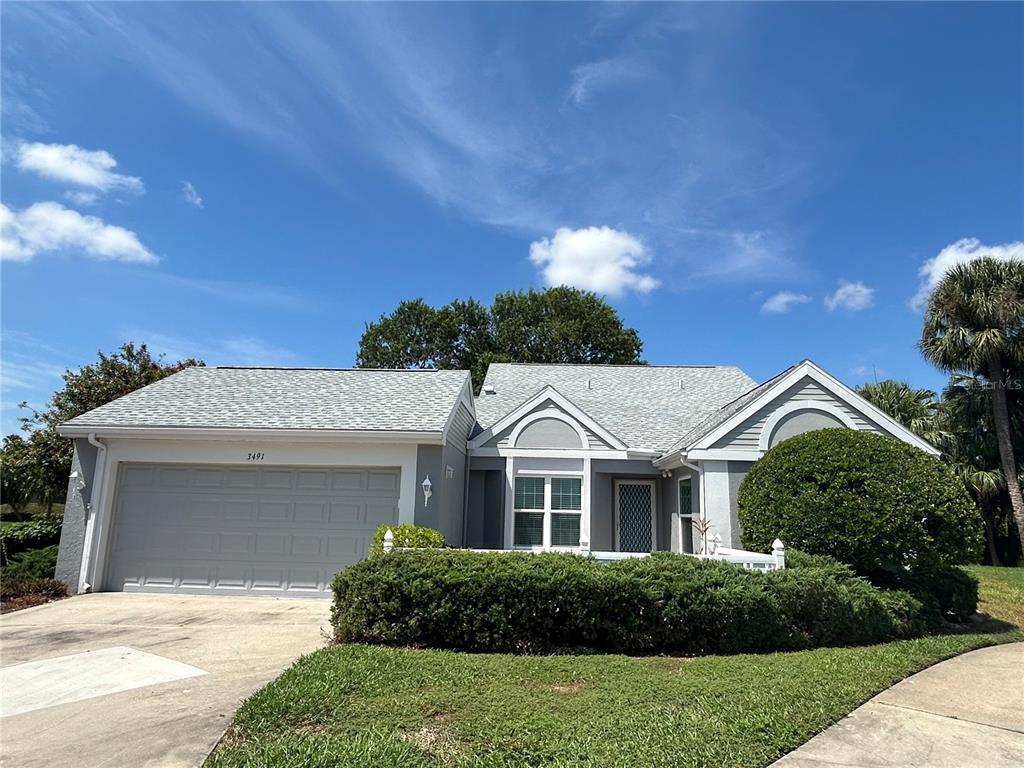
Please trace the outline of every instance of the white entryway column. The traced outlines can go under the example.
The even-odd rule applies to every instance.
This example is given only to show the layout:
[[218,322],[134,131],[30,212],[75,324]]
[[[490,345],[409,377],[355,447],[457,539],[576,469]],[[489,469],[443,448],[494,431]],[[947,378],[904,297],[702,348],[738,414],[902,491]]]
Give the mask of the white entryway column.
[[511,456],[506,457],[505,498],[504,543],[504,549],[513,549],[513,523],[514,509],[515,479],[514,466],[515,458]]
[[581,498],[582,506],[580,529],[580,543],[581,551],[585,554],[592,549],[591,528],[592,511],[591,506],[591,458],[587,457],[583,461],[583,469],[582,494]]

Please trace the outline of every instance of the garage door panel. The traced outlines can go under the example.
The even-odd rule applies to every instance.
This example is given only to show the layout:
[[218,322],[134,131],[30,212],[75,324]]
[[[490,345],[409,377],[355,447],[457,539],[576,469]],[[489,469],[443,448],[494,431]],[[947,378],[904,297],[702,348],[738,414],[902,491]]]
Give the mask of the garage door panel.
[[327,595],[334,572],[364,557],[378,524],[398,521],[399,471],[395,469],[315,468],[241,468],[174,465],[170,466],[126,464],[120,471],[105,588],[139,591],[162,591]]

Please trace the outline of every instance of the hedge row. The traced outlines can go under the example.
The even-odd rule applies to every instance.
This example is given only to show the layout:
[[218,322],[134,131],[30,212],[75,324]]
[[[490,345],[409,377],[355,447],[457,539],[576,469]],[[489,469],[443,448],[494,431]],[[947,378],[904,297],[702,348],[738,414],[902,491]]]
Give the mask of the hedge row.
[[924,630],[919,601],[906,592],[878,590],[840,564],[820,563],[771,573],[749,572],[732,565],[665,553],[607,564],[569,554],[477,553],[454,550],[412,550],[371,558],[350,566],[335,576],[332,620],[337,640],[404,646],[422,646],[469,651],[538,653],[588,650],[604,652],[705,654],[773,651],[874,643],[918,634]]

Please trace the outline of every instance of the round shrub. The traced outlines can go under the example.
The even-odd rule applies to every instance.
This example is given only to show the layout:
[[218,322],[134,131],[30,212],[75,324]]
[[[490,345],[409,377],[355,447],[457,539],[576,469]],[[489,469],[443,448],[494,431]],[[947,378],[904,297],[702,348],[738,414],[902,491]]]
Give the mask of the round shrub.
[[960,481],[946,464],[905,442],[871,433],[844,429],[824,429],[798,435],[775,446],[754,464],[739,488],[738,511],[744,547],[756,551],[767,551],[775,538],[806,553],[831,556],[868,576],[907,568],[933,570],[941,565],[973,562],[981,548],[982,520]]
[[383,541],[387,530],[391,529],[394,536],[394,547],[399,548],[442,548],[445,542],[442,534],[438,531],[427,527],[408,524],[402,524],[394,525],[384,524],[379,526],[371,542],[368,553],[371,557],[383,554]]

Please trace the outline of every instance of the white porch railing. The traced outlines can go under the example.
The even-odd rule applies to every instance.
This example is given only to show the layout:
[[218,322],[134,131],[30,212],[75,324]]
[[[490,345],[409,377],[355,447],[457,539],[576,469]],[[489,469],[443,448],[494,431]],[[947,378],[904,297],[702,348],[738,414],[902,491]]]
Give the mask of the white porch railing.
[[[785,548],[781,540],[775,539],[771,553],[765,554],[717,546],[717,541],[708,547],[710,553],[704,554],[683,553],[688,556],[704,560],[718,560],[735,564],[749,570],[759,570],[764,571],[781,570],[785,568]],[[467,548],[466,551],[485,553],[531,552],[538,553],[546,551],[562,552],[588,556],[603,562],[608,562],[636,558],[649,557],[651,553],[641,552],[595,551],[584,545],[577,548],[562,548],[553,550],[533,549],[481,549]],[[388,553],[405,547],[395,547],[393,532],[389,528],[384,535],[383,552]]]

